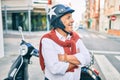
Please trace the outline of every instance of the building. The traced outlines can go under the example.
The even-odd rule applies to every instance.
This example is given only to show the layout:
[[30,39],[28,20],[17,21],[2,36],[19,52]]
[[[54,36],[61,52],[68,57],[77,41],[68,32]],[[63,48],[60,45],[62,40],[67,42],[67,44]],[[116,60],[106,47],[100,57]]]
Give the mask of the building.
[[108,18],[104,19],[107,21],[108,24],[107,27],[108,25],[107,30],[109,31],[106,31],[110,34],[120,36],[120,0],[105,0],[104,13],[104,15]]
[[94,30],[99,31],[99,20],[100,6],[100,0],[86,0],[86,7],[85,18],[87,25],[87,27]]
[[52,28],[49,26],[49,22],[47,20],[47,16],[46,16],[48,11],[48,7],[49,9],[52,5],[60,3],[66,4],[70,6],[71,6],[70,0],[65,1],[67,0],[2,0],[2,11],[3,27],[4,31],[8,32],[6,31],[11,30],[18,30],[19,25],[20,26],[22,27],[24,31],[30,31],[28,32],[35,31],[42,31],[49,30]]
[[47,25],[47,21],[46,17],[47,18],[46,16],[48,7],[48,0],[1,0],[2,6],[1,4],[2,8],[2,13],[3,25],[3,29],[7,32],[9,30],[18,30],[19,25],[20,26],[22,27],[24,31],[43,31],[48,29],[50,27],[48,26]]
[[0,34],[1,32],[0,37],[1,41],[0,42],[1,46],[0,47],[0,58],[3,57],[4,57],[4,47],[3,34],[3,30],[7,32],[7,31],[11,30],[13,31],[18,30],[19,25],[20,26],[22,27],[24,31],[30,31],[28,32],[35,31],[39,31],[48,30],[50,29],[48,24],[47,22],[47,18],[46,16],[48,7],[50,6],[52,2],[50,3],[48,3],[52,0],[0,0],[0,23],[1,21],[0,28]]
[[95,30],[101,32],[105,32],[109,34],[120,36],[120,24],[119,26],[120,18],[120,0],[86,0],[86,7],[85,18],[88,28],[93,29],[91,30]]

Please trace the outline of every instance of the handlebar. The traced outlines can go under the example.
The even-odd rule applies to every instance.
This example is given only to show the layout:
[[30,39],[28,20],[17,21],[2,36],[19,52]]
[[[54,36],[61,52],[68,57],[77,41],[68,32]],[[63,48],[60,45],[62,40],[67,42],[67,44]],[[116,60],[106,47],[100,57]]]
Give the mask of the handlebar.
[[34,49],[31,54],[32,55],[38,57],[39,57],[39,51],[36,49]]

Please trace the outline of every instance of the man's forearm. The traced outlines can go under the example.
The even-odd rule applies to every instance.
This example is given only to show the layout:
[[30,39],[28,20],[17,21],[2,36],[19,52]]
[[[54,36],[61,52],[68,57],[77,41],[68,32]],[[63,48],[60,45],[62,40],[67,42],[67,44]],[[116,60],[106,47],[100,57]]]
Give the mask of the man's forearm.
[[67,59],[66,57],[66,61],[75,65],[80,65],[80,61],[73,55],[66,55]]
[[68,62],[75,65],[80,65],[80,63],[77,58],[73,55],[61,54],[59,54],[58,57],[60,61],[63,61]]
[[66,72],[71,70],[76,67],[78,67],[76,65],[69,63],[69,66]]

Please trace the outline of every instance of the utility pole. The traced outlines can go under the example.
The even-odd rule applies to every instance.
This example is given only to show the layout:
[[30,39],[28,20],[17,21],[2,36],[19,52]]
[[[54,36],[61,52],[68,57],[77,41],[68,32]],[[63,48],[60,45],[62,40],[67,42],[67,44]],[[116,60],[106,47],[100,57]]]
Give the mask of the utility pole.
[[0,27],[0,40],[1,38],[0,42],[1,46],[0,44],[0,58],[4,57],[4,49],[3,36],[3,32],[2,19],[1,6],[1,0],[0,1],[0,24],[1,22]]

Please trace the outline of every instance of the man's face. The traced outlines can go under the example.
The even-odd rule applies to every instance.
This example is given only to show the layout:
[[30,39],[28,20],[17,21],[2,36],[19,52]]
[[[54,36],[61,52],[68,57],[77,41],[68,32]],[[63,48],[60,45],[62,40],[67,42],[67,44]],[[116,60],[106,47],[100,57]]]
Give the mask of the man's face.
[[61,17],[61,21],[62,21],[65,27],[65,29],[67,32],[71,32],[73,29],[73,25],[74,19],[73,21],[72,14],[70,13],[67,14]]

